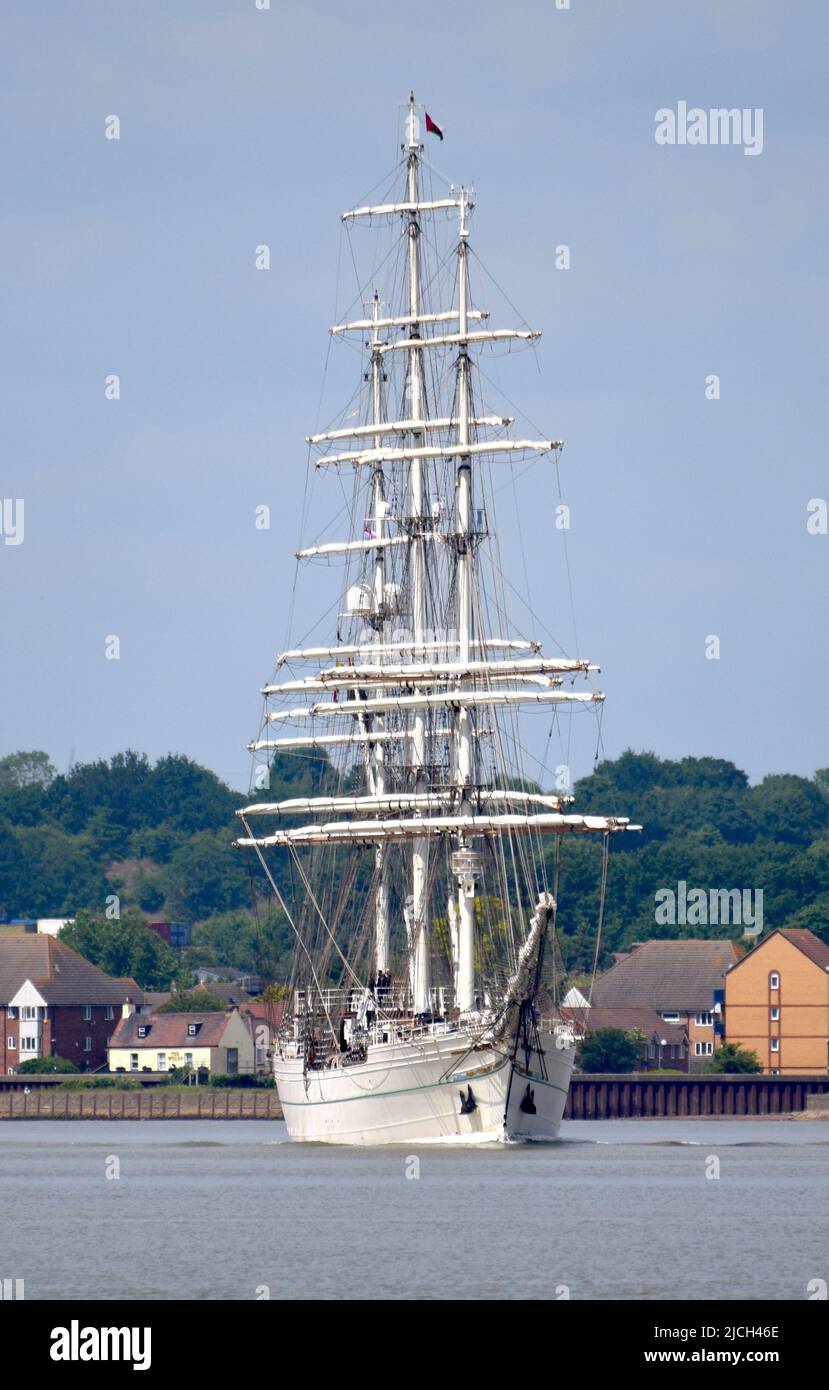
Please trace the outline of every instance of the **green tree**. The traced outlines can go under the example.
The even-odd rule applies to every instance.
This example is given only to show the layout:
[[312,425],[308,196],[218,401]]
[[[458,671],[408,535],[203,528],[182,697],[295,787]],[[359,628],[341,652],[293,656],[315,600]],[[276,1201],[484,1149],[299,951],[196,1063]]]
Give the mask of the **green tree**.
[[47,754],[39,750],[19,752],[0,758],[0,791],[26,789],[34,787],[45,790],[51,785],[57,773]]
[[176,991],[170,1000],[158,1009],[157,1013],[206,1012],[228,1012],[228,1002],[206,989],[195,989],[187,991]]
[[112,976],[134,978],[143,989],[164,991],[182,976],[184,967],[179,954],[156,933],[147,928],[140,913],[134,909],[126,909],[119,919],[107,919],[105,915],[85,910],[78,912],[73,922],[61,931],[60,940]]
[[233,831],[229,828],[223,831],[204,830],[190,836],[173,854],[163,876],[163,885],[172,916],[177,920],[195,922],[214,914],[241,908],[250,900],[250,886],[244,856],[233,846]]
[[715,1051],[713,1055],[705,1065],[704,1072],[714,1074],[746,1074],[761,1073],[763,1068],[755,1052],[749,1050],[736,1043],[725,1042]]
[[642,1035],[614,1028],[600,1028],[587,1033],[579,1047],[579,1063],[581,1071],[589,1073],[630,1073],[637,1069],[642,1047]]
[[78,1068],[73,1062],[58,1056],[49,1057],[31,1058],[21,1063],[17,1069],[18,1074],[33,1074],[78,1073]]

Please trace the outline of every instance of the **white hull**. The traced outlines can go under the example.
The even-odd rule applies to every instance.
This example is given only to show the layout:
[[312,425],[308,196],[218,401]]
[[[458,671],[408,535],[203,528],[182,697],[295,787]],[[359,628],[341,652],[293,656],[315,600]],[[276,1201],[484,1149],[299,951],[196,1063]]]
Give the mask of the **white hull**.
[[[275,1057],[274,1073],[288,1131],[292,1140],[357,1145],[452,1142],[546,1141],[557,1139],[575,1057],[573,1045],[561,1046],[550,1032],[539,1035],[544,1058],[532,1051],[527,1065],[522,1047],[513,1064],[511,1044],[472,1047],[471,1039],[461,1032],[414,1042],[371,1045],[366,1060],[353,1066],[303,1070],[302,1058]],[[461,1113],[470,1087],[475,1108]],[[527,1087],[536,1113],[528,1109]]]

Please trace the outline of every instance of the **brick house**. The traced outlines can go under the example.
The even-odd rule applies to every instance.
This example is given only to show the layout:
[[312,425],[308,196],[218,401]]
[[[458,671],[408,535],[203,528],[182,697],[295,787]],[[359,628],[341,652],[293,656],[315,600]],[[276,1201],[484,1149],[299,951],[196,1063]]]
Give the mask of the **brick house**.
[[829,1069],[829,946],[807,929],[782,928],[770,933],[728,971],[725,984],[727,1040],[755,1052],[768,1075],[825,1075]]
[[689,1071],[700,1070],[723,1037],[722,1008],[727,970],[738,962],[739,954],[731,940],[709,940],[688,938],[679,940],[651,940],[640,944],[595,981],[592,996],[593,1005],[612,1009],[646,1007],[657,1011],[664,1023],[684,1029],[689,1041]]
[[126,1001],[133,1007],[143,1003],[143,992],[133,979],[118,979],[110,976],[50,935],[21,934],[0,937],[0,1060],[3,1074],[13,1074],[26,1059],[53,1056],[64,1057],[84,1072],[106,1066],[108,1041]]
[[643,1035],[637,1071],[648,1071],[663,1069],[687,1072],[689,1068],[689,1038],[684,1026],[666,1023],[656,1011],[647,1006],[611,1008],[587,1005],[582,1008],[561,1008],[562,1015],[582,1025],[586,1033],[602,1029],[614,1029]]

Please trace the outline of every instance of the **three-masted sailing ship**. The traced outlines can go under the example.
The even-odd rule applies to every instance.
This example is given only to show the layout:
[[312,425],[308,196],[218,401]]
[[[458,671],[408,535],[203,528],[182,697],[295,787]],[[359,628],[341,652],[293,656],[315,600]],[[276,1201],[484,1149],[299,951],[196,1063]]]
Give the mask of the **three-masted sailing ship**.
[[[540,640],[511,632],[491,524],[491,473],[499,463],[557,451],[561,441],[512,436],[512,417],[486,413],[476,355],[490,347],[533,342],[534,329],[494,327],[473,299],[470,274],[472,190],[450,185],[444,197],[427,188],[419,111],[412,96],[406,108],[402,155],[388,197],[343,214],[343,222],[391,229],[387,293],[373,292],[360,315],[329,330],[335,339],[351,339],[361,353],[359,389],[333,428],[309,436],[312,469],[339,470],[351,534],[300,549],[297,563],[335,566],[337,618],[328,644],[283,651],[265,697],[263,724],[250,750],[265,763],[292,753],[318,772],[318,794],[272,802],[262,796],[238,812],[245,831],[237,843],[253,851],[296,936],[291,1001],[273,1053],[274,1074],[289,1133],[293,1139],[359,1144],[424,1141],[545,1140],[557,1137],[574,1062],[577,1037],[557,1009],[555,856],[546,852],[550,837],[587,833],[608,837],[631,827],[624,818],[573,813],[569,796],[542,791],[523,774],[521,709],[597,704],[587,660],[544,655]],[[453,220],[449,258],[436,265],[435,223]]]

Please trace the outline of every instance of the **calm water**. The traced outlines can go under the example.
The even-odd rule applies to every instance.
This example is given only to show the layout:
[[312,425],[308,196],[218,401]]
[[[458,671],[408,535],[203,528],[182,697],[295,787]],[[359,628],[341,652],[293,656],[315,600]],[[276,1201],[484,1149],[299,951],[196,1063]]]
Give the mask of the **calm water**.
[[[829,1122],[697,1121],[570,1122],[556,1146],[356,1150],[289,1144],[278,1122],[13,1122],[0,1123],[0,1222],[3,1277],[24,1277],[26,1298],[253,1299],[264,1284],[273,1298],[554,1298],[561,1284],[576,1298],[804,1298],[810,1278],[829,1278],[827,1215]],[[105,1178],[108,1155],[120,1159],[120,1179]],[[704,1172],[712,1155],[720,1160],[720,1179],[707,1180]],[[420,1160],[420,1178],[406,1178],[410,1151]]]

